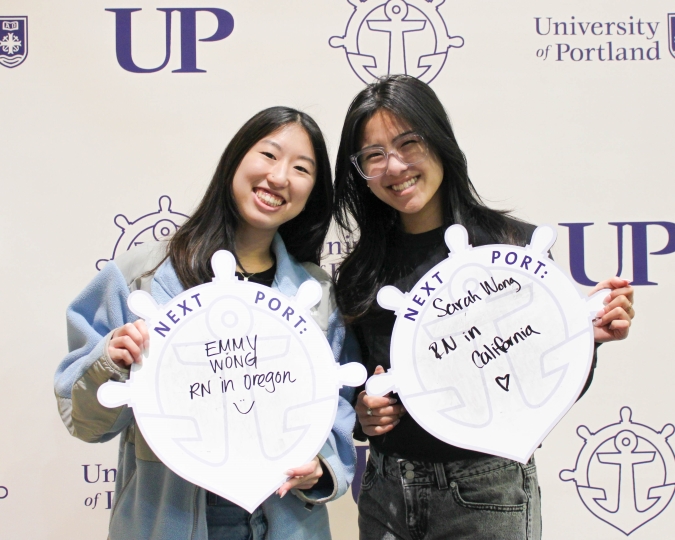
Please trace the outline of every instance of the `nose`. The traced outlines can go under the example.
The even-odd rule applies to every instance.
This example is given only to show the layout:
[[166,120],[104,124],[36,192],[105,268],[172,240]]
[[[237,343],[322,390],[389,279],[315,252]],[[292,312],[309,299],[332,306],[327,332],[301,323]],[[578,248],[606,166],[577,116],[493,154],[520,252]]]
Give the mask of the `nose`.
[[288,184],[288,165],[280,161],[275,164],[269,171],[266,178],[270,186],[274,188],[279,189],[286,187]]
[[390,152],[387,157],[387,168],[385,174],[396,176],[408,170],[409,166],[402,161],[395,152]]

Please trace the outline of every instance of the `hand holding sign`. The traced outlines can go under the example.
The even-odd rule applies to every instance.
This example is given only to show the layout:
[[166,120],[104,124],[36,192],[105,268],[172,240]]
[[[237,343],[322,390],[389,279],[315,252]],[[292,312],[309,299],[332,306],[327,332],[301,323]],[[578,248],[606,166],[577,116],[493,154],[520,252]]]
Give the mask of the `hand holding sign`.
[[337,365],[327,340],[308,310],[321,299],[321,287],[314,281],[303,282],[294,298],[288,298],[277,291],[254,283],[236,281],[234,256],[221,250],[211,258],[215,276],[213,282],[187,290],[163,306],[158,306],[149,294],[139,291],[132,293],[128,302],[131,310],[146,320],[150,336],[149,356],[140,363],[132,363],[130,380],[125,383],[106,382],[99,390],[99,401],[109,407],[127,404],[133,407],[136,421],[151,448],[166,465],[182,477],[226,498],[250,511],[286,482],[288,470],[313,459],[326,441],[336,414],[340,385],[358,386],[365,378],[365,369],[359,364]]
[[608,291],[599,291],[590,298],[583,298],[574,284],[546,255],[557,235],[552,227],[536,228],[530,244],[524,248],[507,245],[469,246],[467,231],[456,224],[445,232],[451,255],[433,268],[405,295],[393,287],[384,287],[377,296],[380,305],[396,312],[397,317],[391,341],[391,369],[385,374],[371,377],[366,384],[367,394],[381,396],[392,390],[398,393],[406,409],[421,426],[438,438],[454,445],[526,462],[539,444],[576,400],[587,378],[593,354],[593,319],[601,308]]

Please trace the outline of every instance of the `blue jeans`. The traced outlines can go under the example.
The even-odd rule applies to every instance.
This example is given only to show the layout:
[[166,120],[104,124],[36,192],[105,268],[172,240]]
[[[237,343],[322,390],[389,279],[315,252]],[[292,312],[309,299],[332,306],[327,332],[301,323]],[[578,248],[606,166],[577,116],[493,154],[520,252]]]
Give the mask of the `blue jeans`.
[[429,463],[403,460],[384,456],[372,450],[364,475],[358,502],[359,516],[358,520],[361,540],[541,540],[540,492],[533,458],[526,466],[503,458],[487,456],[445,463]]
[[266,530],[266,522],[260,506],[251,514],[242,508],[216,494],[206,491],[206,515],[209,540],[252,540],[256,538],[264,538]]

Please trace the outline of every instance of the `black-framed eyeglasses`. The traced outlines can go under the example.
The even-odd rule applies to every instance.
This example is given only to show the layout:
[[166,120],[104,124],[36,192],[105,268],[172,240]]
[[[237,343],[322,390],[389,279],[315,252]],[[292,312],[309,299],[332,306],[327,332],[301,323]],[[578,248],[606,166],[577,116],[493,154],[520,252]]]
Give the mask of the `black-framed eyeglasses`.
[[425,160],[428,154],[428,150],[425,142],[421,135],[414,133],[409,133],[400,138],[396,143],[394,150],[388,152],[382,147],[370,147],[360,151],[349,157],[351,161],[361,176],[367,180],[371,180],[382,176],[387,172],[389,160],[392,155],[398,159],[402,164],[410,166],[421,162]]

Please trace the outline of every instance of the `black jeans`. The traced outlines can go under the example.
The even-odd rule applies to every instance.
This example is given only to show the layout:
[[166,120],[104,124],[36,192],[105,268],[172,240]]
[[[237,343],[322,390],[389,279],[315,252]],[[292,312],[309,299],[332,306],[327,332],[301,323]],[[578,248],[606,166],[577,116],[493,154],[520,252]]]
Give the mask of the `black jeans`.
[[389,458],[372,450],[364,475],[358,503],[360,540],[541,540],[540,493],[533,459],[526,465],[502,458],[490,456],[444,463],[427,463]]
[[253,528],[255,528],[256,538],[263,538],[266,530],[266,524],[261,507],[257,508],[252,515],[244,509],[225,499],[207,490],[206,495],[206,515],[209,540],[251,540],[253,536]]

